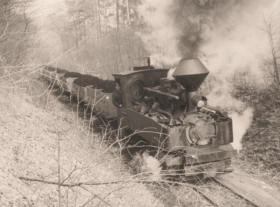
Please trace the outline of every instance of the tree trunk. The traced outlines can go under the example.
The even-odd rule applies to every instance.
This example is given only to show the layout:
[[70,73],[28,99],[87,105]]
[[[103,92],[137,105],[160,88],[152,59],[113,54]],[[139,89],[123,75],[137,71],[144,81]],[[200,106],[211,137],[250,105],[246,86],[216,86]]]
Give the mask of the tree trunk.
[[101,22],[101,16],[100,9],[101,11],[100,6],[100,0],[97,0],[96,3],[97,17],[98,21],[97,25],[98,23],[97,28],[97,39],[100,39],[101,35],[101,29],[102,31]]
[[272,61],[274,73],[274,79],[277,84],[280,85],[280,81],[279,70],[277,60],[277,54],[276,47],[274,43],[273,34],[274,36],[273,30],[273,26],[271,21],[272,20],[268,21],[264,18],[264,22],[266,27],[265,30],[266,34],[267,33],[270,46],[272,58]]
[[275,48],[273,38],[272,29],[270,24],[269,29],[269,38],[271,49],[272,57],[273,61],[273,65],[275,77],[275,79],[278,85],[280,85],[280,81],[279,70],[277,62],[277,57]]
[[126,9],[127,19],[127,23],[129,26],[131,21],[130,18],[130,13],[129,4],[129,0],[126,0]]
[[116,21],[117,33],[119,30],[120,21],[119,10],[119,0],[116,0]]

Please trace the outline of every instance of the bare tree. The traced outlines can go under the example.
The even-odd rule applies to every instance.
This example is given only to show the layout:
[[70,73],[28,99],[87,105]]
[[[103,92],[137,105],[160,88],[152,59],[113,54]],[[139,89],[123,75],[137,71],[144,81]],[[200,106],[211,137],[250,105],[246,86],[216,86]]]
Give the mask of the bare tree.
[[276,41],[277,35],[275,29],[271,20],[269,21],[265,18],[264,17],[265,27],[265,31],[267,34],[269,41],[271,52],[272,58],[272,62],[274,73],[274,78],[277,84],[280,85],[280,81],[279,70],[278,60],[280,57],[278,56],[279,48],[278,49],[275,39]]
[[126,9],[127,19],[127,23],[129,26],[131,22],[130,15],[130,9],[129,0],[126,0]]

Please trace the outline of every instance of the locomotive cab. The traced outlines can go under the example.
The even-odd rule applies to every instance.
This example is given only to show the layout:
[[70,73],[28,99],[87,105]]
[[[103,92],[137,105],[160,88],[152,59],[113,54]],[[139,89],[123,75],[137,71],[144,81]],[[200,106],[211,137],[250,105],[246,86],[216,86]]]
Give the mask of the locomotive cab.
[[223,112],[208,106],[206,97],[194,95],[202,83],[209,73],[206,67],[197,59],[183,59],[173,72],[173,78],[167,78],[169,69],[155,69],[149,65],[143,68],[139,67],[132,71],[118,74],[114,74],[115,81],[119,84],[119,90],[112,94],[122,103],[118,105],[119,123],[123,127],[137,132],[140,137],[156,149],[165,152],[162,158],[162,162],[166,169],[170,169],[177,168],[184,171],[186,175],[199,174],[204,174],[208,176],[212,176],[218,172],[225,172],[230,167],[231,159],[235,152],[230,144],[233,142],[232,120]]

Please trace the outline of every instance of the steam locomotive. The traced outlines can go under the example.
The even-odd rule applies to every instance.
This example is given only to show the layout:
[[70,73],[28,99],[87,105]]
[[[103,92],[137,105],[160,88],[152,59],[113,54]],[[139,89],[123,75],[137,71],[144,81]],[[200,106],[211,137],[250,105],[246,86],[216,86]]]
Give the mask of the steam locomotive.
[[209,72],[199,59],[183,59],[174,70],[164,69],[155,69],[148,61],[148,66],[136,67],[131,71],[113,74],[114,81],[104,80],[93,76],[70,72],[65,70],[48,66],[44,67],[42,74],[46,78],[63,89],[89,105],[100,114],[107,119],[117,119],[119,127],[125,132],[137,134],[132,142],[136,145],[140,143],[161,154],[161,163],[163,169],[176,169],[185,175],[189,176],[201,174],[207,177],[212,177],[219,173],[224,173],[229,171],[231,164],[231,160],[236,152],[231,145],[233,139],[232,120],[226,113],[209,106],[208,106],[206,97],[196,94],[196,92],[209,73]]

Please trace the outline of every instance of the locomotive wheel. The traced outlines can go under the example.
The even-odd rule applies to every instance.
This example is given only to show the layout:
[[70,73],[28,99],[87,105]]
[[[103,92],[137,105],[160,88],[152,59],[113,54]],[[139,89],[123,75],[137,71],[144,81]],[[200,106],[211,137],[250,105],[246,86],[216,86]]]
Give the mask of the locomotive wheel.
[[162,174],[165,179],[175,181],[181,181],[181,178],[184,174],[184,167],[183,165],[184,161],[184,157],[181,152],[171,152],[173,153],[165,154],[162,158]]

